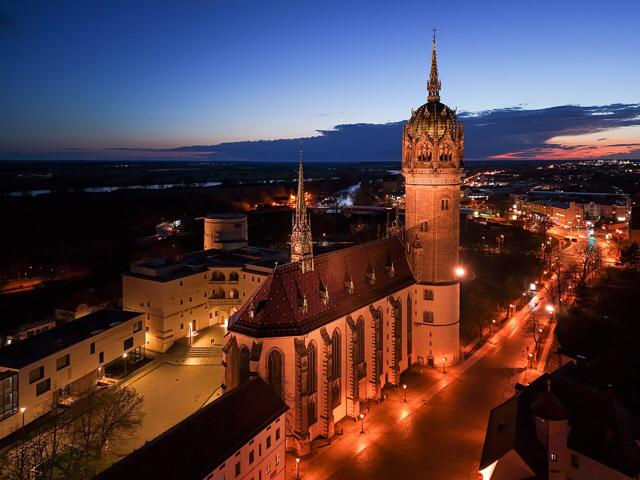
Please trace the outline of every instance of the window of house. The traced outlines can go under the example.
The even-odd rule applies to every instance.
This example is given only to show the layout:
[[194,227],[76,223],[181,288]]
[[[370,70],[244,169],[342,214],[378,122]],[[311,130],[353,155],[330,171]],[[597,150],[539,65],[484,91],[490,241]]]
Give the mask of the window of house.
[[237,462],[235,465],[235,475],[236,477],[240,475],[241,471],[241,466],[240,462]]
[[133,332],[136,333],[142,330],[142,321],[136,321],[133,326]]
[[133,337],[128,337],[130,338],[125,339],[123,343],[124,350],[127,350],[133,347]]
[[253,464],[254,462],[254,452],[252,449],[249,453],[249,464]]
[[95,354],[95,342],[91,342],[93,343],[90,343],[90,353],[91,355]]
[[423,314],[423,322],[426,323],[434,323],[434,316],[433,312],[428,311],[424,311]]
[[434,300],[434,293],[432,289],[424,289],[423,294],[423,299],[431,301]]
[[184,300],[180,299],[179,304],[182,305],[183,305],[183,301]]
[[69,366],[70,362],[70,354],[66,354],[56,360],[56,370],[60,370]]
[[557,454],[555,453],[551,453],[550,456],[550,461],[553,462],[557,462]]
[[47,379],[40,382],[36,384],[36,396],[38,396],[50,390],[51,386],[51,382],[50,378],[47,378]]
[[104,352],[99,352],[99,363],[103,363],[104,361]]
[[261,443],[259,443],[258,448],[258,453],[260,457],[262,454],[262,447]]
[[29,372],[29,383],[37,382],[38,380],[42,380],[44,377],[44,366],[40,366],[40,367],[34,369]]
[[191,296],[190,298],[189,296],[189,302],[192,302],[193,301]]
[[271,436],[269,436],[271,435],[267,436],[266,443],[266,447],[267,449],[271,447]]
[[17,413],[18,411],[18,376],[17,372],[6,371],[0,376],[0,420],[1,420]]
[[275,438],[277,442],[280,438],[280,428],[277,428],[275,434]]
[[579,458],[577,455],[573,454],[571,456],[571,463],[572,467],[576,468],[580,468],[579,459]]
[[183,284],[183,282],[182,279],[179,283],[179,287],[180,285],[182,288]]
[[180,325],[180,329],[183,330],[184,329],[184,325],[182,322]]

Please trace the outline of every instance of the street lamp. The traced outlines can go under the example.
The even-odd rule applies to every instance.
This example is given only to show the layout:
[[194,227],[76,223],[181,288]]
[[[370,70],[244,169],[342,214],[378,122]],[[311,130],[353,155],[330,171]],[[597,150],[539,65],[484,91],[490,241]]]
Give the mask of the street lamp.
[[461,266],[457,266],[455,269],[455,275],[459,278],[461,278],[465,276],[465,269]]
[[533,357],[533,354],[531,353],[528,354],[529,362],[529,368],[533,368],[532,365],[533,359],[532,361]]
[[127,360],[128,354],[126,352],[123,354],[124,370],[124,375],[126,378],[127,374]]
[[408,385],[404,384],[402,386],[404,393],[404,402],[408,401],[407,400],[406,396],[407,392],[407,386]]
[[364,434],[364,417],[365,417],[364,413],[360,413],[359,417],[361,421],[361,429],[360,434]]
[[299,468],[300,458],[298,457],[296,457],[296,479],[298,479],[300,478],[299,473]]
[[22,407],[21,406],[20,411],[22,415],[22,427],[26,426],[25,425],[25,415],[26,407]]
[[442,358],[442,362],[443,374],[447,373],[446,372],[445,366],[446,364],[446,358],[444,357]]

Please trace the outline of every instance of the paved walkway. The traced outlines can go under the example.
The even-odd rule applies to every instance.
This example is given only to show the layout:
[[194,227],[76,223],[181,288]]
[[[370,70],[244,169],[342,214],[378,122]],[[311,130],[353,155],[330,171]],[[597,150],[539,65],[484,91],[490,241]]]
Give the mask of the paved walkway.
[[197,336],[193,337],[191,347],[187,338],[179,340],[167,353],[158,355],[154,360],[127,378],[122,384],[133,388],[144,397],[143,411],[145,415],[142,425],[128,441],[124,442],[110,453],[116,459],[127,454],[159,435],[197,410],[222,394],[220,387],[224,377],[224,369],[221,364],[222,357],[221,346],[225,329],[221,326],[214,326],[201,331]]
[[[526,306],[509,321],[469,359],[463,363],[447,368],[444,375],[441,370],[427,367],[413,367],[403,379],[407,386],[407,401],[404,402],[402,389],[391,388],[385,401],[371,408],[364,424],[365,434],[360,434],[361,424],[350,419],[339,422],[337,430],[343,429],[342,435],[336,435],[328,446],[326,441],[315,441],[312,453],[300,461],[300,476],[304,479],[357,479],[361,478],[444,479],[458,480],[480,478],[478,468],[485,431],[490,410],[513,394],[515,383],[527,378],[531,380],[541,373],[527,368],[527,352],[533,348],[533,340],[522,331],[529,318],[532,307],[541,315],[545,303],[541,300],[537,306]],[[290,453],[287,457],[288,478],[295,478],[295,459]]]

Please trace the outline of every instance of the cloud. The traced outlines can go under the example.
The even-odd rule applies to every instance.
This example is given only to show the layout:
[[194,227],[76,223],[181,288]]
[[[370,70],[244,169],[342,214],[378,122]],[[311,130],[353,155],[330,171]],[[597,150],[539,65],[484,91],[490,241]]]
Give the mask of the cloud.
[[[541,109],[526,109],[521,106],[475,112],[460,112],[459,117],[465,124],[465,157],[470,160],[503,159],[640,158],[640,103],[596,106],[565,105]],[[331,129],[317,131],[315,136],[287,139],[231,142],[212,145],[194,145],[163,149],[123,147],[90,152],[66,152],[67,158],[196,159],[223,161],[296,161],[301,141],[306,161],[358,162],[367,161],[400,161],[403,121],[380,124],[361,123],[337,125]],[[53,155],[45,158],[61,158]],[[1,157],[11,158],[5,154]]]

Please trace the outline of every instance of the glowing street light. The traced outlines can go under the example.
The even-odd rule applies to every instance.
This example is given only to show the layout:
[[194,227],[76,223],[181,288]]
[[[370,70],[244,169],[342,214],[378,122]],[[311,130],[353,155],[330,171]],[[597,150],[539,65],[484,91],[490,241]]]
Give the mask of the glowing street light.
[[404,384],[402,386],[404,393],[404,402],[408,401],[407,400],[406,396],[407,392],[407,386],[408,385]]
[[127,360],[128,354],[126,352],[123,354],[124,368],[124,375],[126,378],[127,374]]
[[549,313],[553,313],[555,310],[554,306],[549,304],[547,304],[545,308],[545,310]]
[[361,429],[360,434],[364,434],[365,433],[364,428],[364,417],[365,417],[364,413],[360,413],[359,416],[359,417],[361,421]]
[[296,457],[296,478],[300,478],[300,458]]
[[466,273],[464,268],[461,266],[459,266],[455,268],[455,275],[459,278],[460,278],[464,277]]
[[444,357],[442,358],[442,362],[443,374],[447,373],[446,372],[445,366],[446,364],[446,358]]
[[26,407],[22,407],[21,406],[20,411],[22,415],[22,427],[26,426],[25,425],[25,417]]

